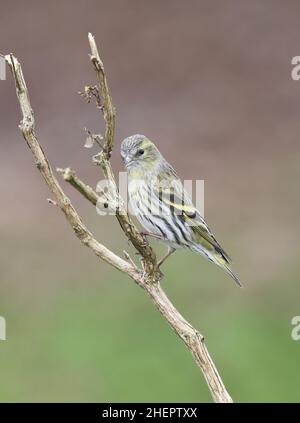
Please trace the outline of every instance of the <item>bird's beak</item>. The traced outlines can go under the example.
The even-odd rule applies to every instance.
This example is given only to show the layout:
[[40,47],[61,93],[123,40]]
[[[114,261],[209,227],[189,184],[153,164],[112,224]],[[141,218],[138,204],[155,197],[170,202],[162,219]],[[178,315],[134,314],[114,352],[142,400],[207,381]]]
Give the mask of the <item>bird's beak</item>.
[[131,161],[131,160],[130,156],[126,156],[124,157],[123,158],[123,162],[125,166],[129,166],[128,165]]

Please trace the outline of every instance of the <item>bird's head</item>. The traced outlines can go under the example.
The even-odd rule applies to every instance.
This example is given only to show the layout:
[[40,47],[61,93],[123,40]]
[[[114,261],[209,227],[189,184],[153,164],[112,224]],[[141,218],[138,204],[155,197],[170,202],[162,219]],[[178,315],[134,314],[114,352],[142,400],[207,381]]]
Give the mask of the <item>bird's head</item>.
[[124,139],[121,145],[121,155],[125,166],[127,170],[132,171],[143,171],[152,170],[159,163],[162,156],[156,146],[147,138],[143,135],[136,134]]

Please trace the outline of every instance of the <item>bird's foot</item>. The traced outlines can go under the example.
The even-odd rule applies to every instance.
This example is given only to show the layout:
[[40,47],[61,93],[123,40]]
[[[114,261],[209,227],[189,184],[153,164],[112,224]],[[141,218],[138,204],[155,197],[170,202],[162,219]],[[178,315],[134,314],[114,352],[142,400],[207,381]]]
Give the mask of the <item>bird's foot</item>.
[[159,269],[161,265],[165,262],[167,258],[173,254],[176,250],[175,248],[169,247],[167,253],[159,260],[157,264],[157,265]]
[[164,277],[165,276],[163,272],[161,270],[159,266],[157,266],[156,272],[157,272],[159,280],[161,281]]
[[147,232],[141,232],[141,234],[144,238],[149,237],[151,237],[162,240],[164,239],[159,235],[153,233]]

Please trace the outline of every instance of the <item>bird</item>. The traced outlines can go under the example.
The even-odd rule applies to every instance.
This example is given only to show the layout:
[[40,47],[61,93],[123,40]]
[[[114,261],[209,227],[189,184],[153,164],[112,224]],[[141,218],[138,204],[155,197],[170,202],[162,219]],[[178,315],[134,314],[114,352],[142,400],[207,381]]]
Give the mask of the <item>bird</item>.
[[183,184],[173,168],[165,159],[153,142],[143,135],[135,134],[124,139],[121,144],[121,156],[128,175],[128,195],[130,211],[137,219],[145,231],[143,235],[157,238],[168,246],[167,252],[158,263],[158,268],[172,254],[181,247],[200,254],[227,272],[241,288],[241,282],[231,268],[231,259],[218,242],[184,188]]

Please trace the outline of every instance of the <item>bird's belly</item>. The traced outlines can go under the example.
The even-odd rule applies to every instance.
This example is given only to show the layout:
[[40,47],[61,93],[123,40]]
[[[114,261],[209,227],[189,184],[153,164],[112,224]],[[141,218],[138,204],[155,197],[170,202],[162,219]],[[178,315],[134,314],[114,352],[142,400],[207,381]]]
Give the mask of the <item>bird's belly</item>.
[[154,216],[147,212],[147,210],[143,210],[143,208],[140,203],[141,200],[133,198],[131,198],[130,202],[130,206],[131,212],[138,220],[140,224],[144,227],[147,232],[163,237],[163,235],[156,220],[158,218]]
[[164,221],[163,223],[162,217],[158,215],[154,215],[143,211],[140,206],[139,202],[136,203],[132,198],[130,204],[131,210],[141,225],[142,225],[146,232],[155,236],[161,241],[165,243],[169,246],[176,249],[185,246],[179,242],[178,243],[178,238],[174,237],[174,234],[166,227]]
[[153,200],[151,203],[151,194],[149,198],[149,191],[145,184],[137,185],[138,182],[135,181],[129,184],[129,198],[130,200],[129,205],[130,212],[135,216],[146,231],[159,237],[160,240],[165,242],[170,246],[177,248],[187,246],[187,234],[186,236],[187,229],[179,222],[174,223],[174,218],[169,208],[165,208],[161,213],[159,205]]
[[150,233],[158,236],[162,239],[166,238],[165,235],[160,228],[161,225],[159,216],[156,216],[151,213],[151,208],[149,208],[149,202],[146,197],[145,193],[140,190],[135,189],[128,193],[130,199],[129,203],[130,213],[134,215],[146,231]]

